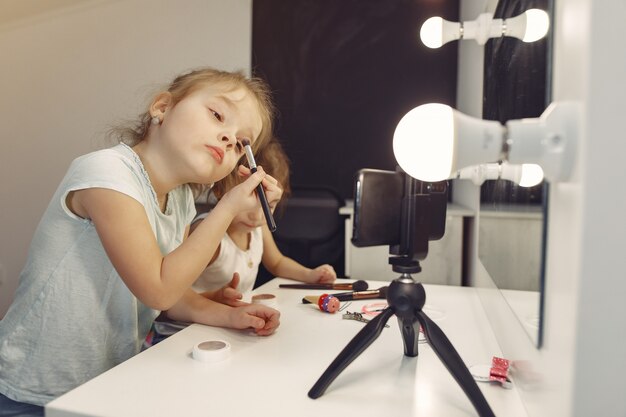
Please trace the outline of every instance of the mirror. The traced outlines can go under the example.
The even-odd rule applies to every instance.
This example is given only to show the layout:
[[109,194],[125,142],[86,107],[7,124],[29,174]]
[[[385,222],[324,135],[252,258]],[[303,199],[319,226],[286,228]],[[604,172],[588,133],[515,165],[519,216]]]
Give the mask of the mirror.
[[[478,256],[484,267],[535,345],[540,348],[542,341],[542,325],[544,269],[544,253],[546,234],[547,190],[548,184],[544,182],[534,187],[524,188],[505,180],[485,181],[481,188],[481,201],[479,213],[479,235]],[[483,97],[483,118],[503,122],[512,119],[539,117],[551,101],[551,59],[552,29],[547,37],[534,43],[525,43],[513,38],[504,37],[490,40],[485,46]],[[494,13],[494,18],[514,17],[531,8],[544,9],[553,17],[553,0],[526,1],[522,0],[499,0]]]

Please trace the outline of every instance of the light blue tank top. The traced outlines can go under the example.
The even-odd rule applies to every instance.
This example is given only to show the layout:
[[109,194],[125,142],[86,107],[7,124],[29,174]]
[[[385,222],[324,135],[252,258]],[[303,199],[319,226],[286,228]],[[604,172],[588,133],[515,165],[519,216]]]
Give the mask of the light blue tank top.
[[0,325],[0,393],[17,401],[42,405],[137,354],[158,312],[144,305],[130,292],[108,259],[92,222],[78,217],[67,208],[65,200],[70,191],[96,187],[115,190],[133,198],[143,205],[163,255],[170,252],[182,243],[185,229],[196,214],[191,189],[186,185],[170,191],[165,214],[160,211],[154,190],[139,158],[131,148],[121,143],[115,147],[87,154],[74,160],[46,210],[35,232],[13,302]]

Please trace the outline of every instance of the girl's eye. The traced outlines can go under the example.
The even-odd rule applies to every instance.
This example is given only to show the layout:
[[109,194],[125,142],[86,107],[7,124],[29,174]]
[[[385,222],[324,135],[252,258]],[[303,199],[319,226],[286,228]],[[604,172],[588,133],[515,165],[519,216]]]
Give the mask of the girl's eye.
[[213,115],[217,120],[221,122],[222,120],[223,122],[223,118],[222,115],[221,115],[217,112],[211,109],[210,111],[211,111]]

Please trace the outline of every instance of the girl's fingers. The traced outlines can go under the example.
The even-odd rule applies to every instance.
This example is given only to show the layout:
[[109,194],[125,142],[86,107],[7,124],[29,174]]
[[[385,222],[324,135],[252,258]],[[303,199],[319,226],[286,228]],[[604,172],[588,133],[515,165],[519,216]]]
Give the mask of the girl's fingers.
[[234,289],[235,289],[238,287],[240,280],[240,276],[238,272],[234,272],[233,275],[231,282],[227,285],[230,287]]
[[244,183],[246,187],[250,193],[260,184],[261,184],[266,175],[264,171],[260,168],[255,173],[250,175],[244,182]]
[[266,183],[268,185],[272,185],[279,186],[278,180],[268,174],[266,174],[266,176],[264,179],[264,183]]
[[238,168],[238,172],[239,176],[244,176],[246,177],[250,175],[251,174],[251,170],[245,166],[243,165],[239,165]]
[[[250,169],[244,165],[239,165],[238,170],[238,174],[241,176],[250,176],[252,173]],[[265,173],[264,181],[268,184],[272,184],[276,185],[278,184],[278,180],[277,180],[269,174]],[[258,165],[256,170],[265,172],[262,166]]]

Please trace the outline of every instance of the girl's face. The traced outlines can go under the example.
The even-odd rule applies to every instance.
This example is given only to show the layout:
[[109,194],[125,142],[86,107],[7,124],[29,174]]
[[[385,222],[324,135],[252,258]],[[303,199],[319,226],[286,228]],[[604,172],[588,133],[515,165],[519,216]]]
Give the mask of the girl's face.
[[166,149],[172,174],[178,178],[181,183],[211,183],[221,179],[234,169],[238,161],[244,153],[241,141],[247,138],[252,144],[261,133],[262,123],[256,101],[245,88],[240,88],[225,93],[215,86],[207,85],[196,90],[188,95],[173,107],[168,106],[164,112],[162,122],[158,132]]
[[260,226],[266,224],[266,221],[260,202],[254,210],[244,211],[239,213],[235,216],[228,229],[229,232],[247,233]]

